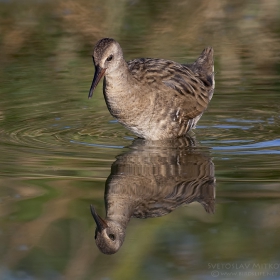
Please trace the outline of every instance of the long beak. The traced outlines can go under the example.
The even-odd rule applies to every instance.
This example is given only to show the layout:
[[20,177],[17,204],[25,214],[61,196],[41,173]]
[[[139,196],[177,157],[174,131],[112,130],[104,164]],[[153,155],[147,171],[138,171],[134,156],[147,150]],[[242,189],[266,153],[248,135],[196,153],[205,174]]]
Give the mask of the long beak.
[[93,205],[90,205],[91,213],[94,219],[97,226],[97,230],[100,232],[107,227],[108,227],[108,226],[105,220],[104,220],[97,214]]
[[91,85],[88,97],[90,99],[92,97],[94,89],[95,89],[101,79],[104,75],[106,70],[106,68],[101,68],[101,67],[97,65],[96,67],[95,65],[95,73],[92,83],[92,85]]

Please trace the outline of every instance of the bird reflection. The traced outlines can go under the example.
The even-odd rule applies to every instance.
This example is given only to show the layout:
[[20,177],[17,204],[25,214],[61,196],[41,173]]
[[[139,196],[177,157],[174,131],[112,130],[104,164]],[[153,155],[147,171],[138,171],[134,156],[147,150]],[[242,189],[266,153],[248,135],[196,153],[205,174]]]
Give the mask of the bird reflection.
[[116,161],[112,164],[111,173],[106,182],[105,195],[106,218],[102,219],[97,213],[94,207],[91,204],[91,212],[97,225],[95,233],[96,244],[101,251],[106,254],[112,254],[117,252],[124,242],[126,227],[131,217],[142,218],[159,217],[168,214],[182,204],[188,204],[196,201],[200,203],[208,213],[214,213],[215,201],[215,188],[214,165],[206,151],[196,148],[194,140],[189,137],[161,142],[157,141],[151,142],[141,139],[136,139],[127,153],[118,156]]

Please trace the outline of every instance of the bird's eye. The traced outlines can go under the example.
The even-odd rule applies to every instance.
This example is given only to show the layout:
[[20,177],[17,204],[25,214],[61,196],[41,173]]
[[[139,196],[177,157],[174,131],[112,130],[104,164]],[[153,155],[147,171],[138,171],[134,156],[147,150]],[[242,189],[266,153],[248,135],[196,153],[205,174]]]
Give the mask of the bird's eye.
[[110,234],[108,235],[111,240],[114,241],[115,239],[115,235],[114,234]]
[[111,55],[105,60],[107,61],[111,61],[113,57],[113,55]]

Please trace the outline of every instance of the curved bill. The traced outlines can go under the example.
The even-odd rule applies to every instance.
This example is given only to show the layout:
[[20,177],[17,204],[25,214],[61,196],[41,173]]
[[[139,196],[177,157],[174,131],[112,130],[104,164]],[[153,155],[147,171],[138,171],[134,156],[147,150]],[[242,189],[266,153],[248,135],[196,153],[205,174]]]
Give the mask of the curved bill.
[[105,220],[104,220],[97,214],[93,205],[90,205],[90,207],[91,213],[95,221],[97,226],[97,230],[100,232],[107,227],[108,227],[108,226]]
[[100,80],[104,75],[106,70],[106,68],[101,68],[100,66],[96,66],[96,68],[94,76],[91,87],[90,86],[90,90],[89,93],[88,98],[91,98],[93,94],[94,89],[95,89],[98,84]]

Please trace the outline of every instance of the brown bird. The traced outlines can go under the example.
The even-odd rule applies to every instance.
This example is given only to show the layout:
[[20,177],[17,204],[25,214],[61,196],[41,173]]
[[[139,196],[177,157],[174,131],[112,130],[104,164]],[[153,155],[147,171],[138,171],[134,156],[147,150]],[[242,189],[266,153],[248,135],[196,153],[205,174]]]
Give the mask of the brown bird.
[[95,67],[95,73],[89,93],[89,98],[91,98],[94,90],[101,79],[104,75],[103,90],[106,103],[111,114],[122,124],[134,133],[139,137],[151,140],[158,140],[179,137],[186,134],[190,129],[194,128],[206,109],[213,95],[215,82],[214,79],[214,72],[213,49],[210,47],[205,48],[202,53],[193,64],[182,64],[169,60],[150,58],[144,58],[136,59],[126,62],[123,56],[123,52],[118,42],[110,38],[103,38],[95,45],[93,56],[93,60]]
[[142,218],[160,217],[171,212],[181,205],[195,202],[199,202],[208,213],[213,213],[215,208],[215,183],[214,164],[209,156],[207,152],[189,147],[194,145],[193,139],[182,137],[181,138],[162,141],[148,141],[141,139],[134,140],[131,150],[124,154],[117,157],[117,160],[112,164],[111,173],[106,182],[105,195],[106,219],[101,218],[97,213],[94,207],[91,204],[91,212],[96,223],[95,240],[98,247],[104,254],[112,254],[118,251],[124,242],[127,226],[131,217]]

